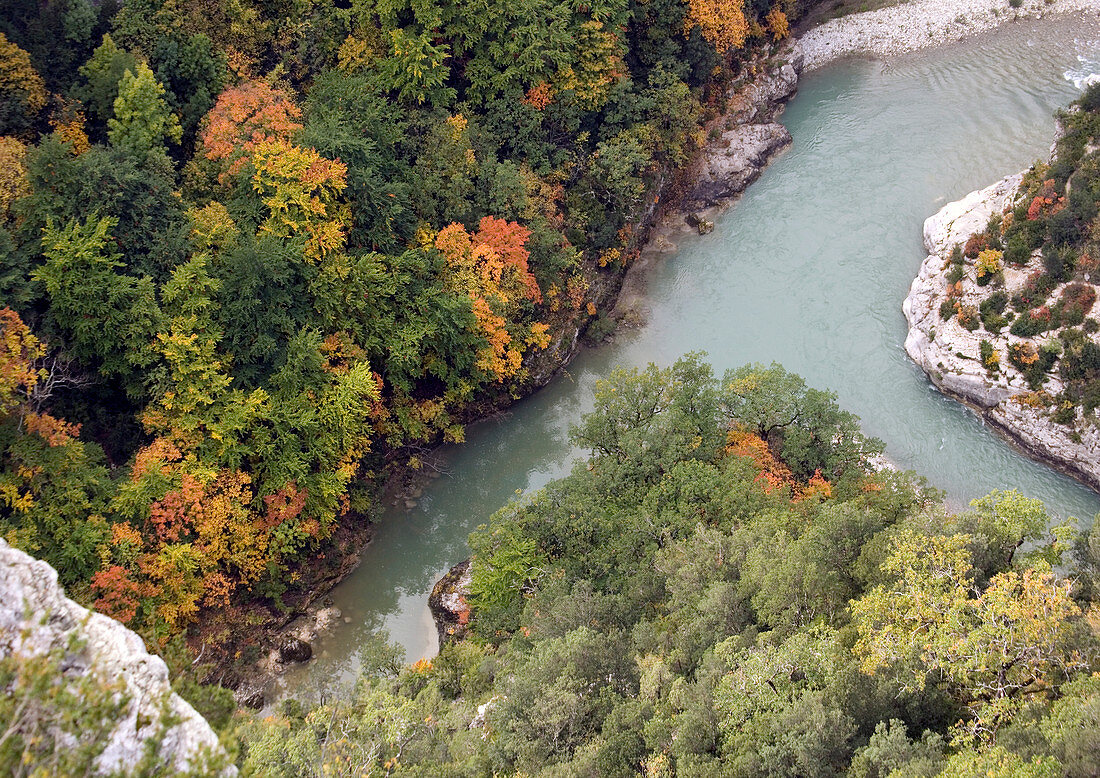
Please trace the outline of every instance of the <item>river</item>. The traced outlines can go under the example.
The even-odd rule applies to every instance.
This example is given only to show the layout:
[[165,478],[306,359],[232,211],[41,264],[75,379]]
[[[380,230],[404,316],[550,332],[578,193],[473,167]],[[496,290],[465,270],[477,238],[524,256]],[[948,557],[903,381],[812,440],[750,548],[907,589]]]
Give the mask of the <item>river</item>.
[[713,234],[679,236],[677,249],[658,258],[646,275],[644,326],[620,332],[613,344],[584,352],[548,387],[500,416],[468,428],[466,443],[439,452],[439,472],[410,509],[393,508],[383,518],[360,566],[330,596],[347,621],[319,640],[315,661],[289,670],[277,692],[303,694],[354,678],[359,647],[381,627],[404,648],[408,662],[435,654],[437,637],[425,602],[435,580],[468,554],[465,537],[505,502],[567,473],[577,454],[568,443],[568,429],[591,407],[594,383],[618,365],[668,364],[687,350],[706,350],[717,374],[742,363],[779,361],[815,386],[835,391],[842,406],[860,416],[866,433],[883,439],[891,462],[924,475],[957,507],[994,489],[1013,488],[1043,500],[1054,515],[1090,520],[1100,509],[1100,498],[1081,485],[1019,454],[965,408],[939,394],[902,350],[907,328],[899,307],[923,259],[922,221],[944,204],[1047,156],[1054,129],[1053,112],[1076,97],[1082,77],[1100,68],[1100,27],[1095,17],[1014,23],[966,43],[881,62],[852,60],[806,75],[782,118],[795,140],[735,206],[718,217]]

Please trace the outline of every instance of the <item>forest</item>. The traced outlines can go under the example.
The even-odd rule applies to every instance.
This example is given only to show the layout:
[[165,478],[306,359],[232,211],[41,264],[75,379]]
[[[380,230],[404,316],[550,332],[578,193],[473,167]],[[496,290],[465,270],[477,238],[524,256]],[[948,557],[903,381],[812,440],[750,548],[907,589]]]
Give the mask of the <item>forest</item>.
[[1041,503],[1010,490],[990,493],[955,515],[942,508],[942,496],[916,476],[875,465],[882,444],[861,434],[855,417],[778,365],[747,365],[717,379],[700,355],[689,355],[670,367],[616,371],[597,387],[596,408],[572,433],[588,454],[567,477],[503,509],[471,536],[473,563],[465,638],[447,643],[436,659],[401,668],[394,648],[366,646],[360,658],[366,671],[356,686],[310,705],[286,701],[278,714],[243,728],[244,775],[577,776],[952,776],[1095,776],[1100,745],[1100,674],[1096,674],[1100,607],[1100,531],[1054,526]]
[[[1100,530],[1053,526],[1042,504],[1011,491],[991,493],[956,515],[920,477],[881,467],[881,448],[831,396],[777,365],[748,365],[718,379],[698,353],[669,366],[616,372],[598,386],[596,408],[572,433],[586,456],[567,477],[503,509],[471,536],[472,580],[462,639],[408,668],[383,637],[361,649],[359,683],[314,702],[286,701],[264,718],[239,713],[222,682],[259,656],[265,630],[312,593],[366,537],[387,479],[416,470],[438,442],[462,442],[464,425],[531,392],[567,354],[577,331],[608,332],[607,306],[659,208],[676,199],[676,172],[707,139],[706,123],[721,114],[728,84],[786,37],[809,8],[805,0],[643,0],[482,2],[369,0],[7,0],[0,29],[0,537],[55,567],[69,596],[130,626],[177,672],[176,688],[220,731],[242,776],[591,776],[1095,776],[1100,745]],[[51,712],[52,728],[0,735],[0,764],[15,774],[81,774],[94,759],[103,723],[120,710],[110,685],[57,690],[60,657],[0,657],[0,720],[31,706]],[[1054,235],[1050,273],[1088,273],[1088,248],[1075,195],[1096,181],[1063,165],[1035,177],[1029,209],[974,252],[1030,250]],[[1082,366],[1064,401],[1095,408],[1095,358],[1066,341],[1063,369]],[[1068,136],[1086,155],[1095,119],[1082,117]],[[173,775],[151,752],[134,775]]]
[[608,328],[603,307],[639,246],[661,186],[699,143],[702,122],[721,111],[725,85],[749,55],[787,37],[798,3],[626,0],[603,3],[415,3],[366,0],[10,0],[0,26],[0,536],[55,567],[72,597],[126,623],[165,653],[211,645],[221,663],[254,659],[262,633],[363,541],[387,478],[418,468],[425,451],[442,441],[462,441],[464,424],[527,393],[567,355],[579,327]]

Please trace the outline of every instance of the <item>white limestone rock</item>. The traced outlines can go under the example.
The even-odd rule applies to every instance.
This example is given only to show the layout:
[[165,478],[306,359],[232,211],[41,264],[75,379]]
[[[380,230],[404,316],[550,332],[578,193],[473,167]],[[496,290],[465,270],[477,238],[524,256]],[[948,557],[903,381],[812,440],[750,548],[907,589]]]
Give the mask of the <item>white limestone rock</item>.
[[[215,733],[192,706],[171,691],[167,667],[161,658],[149,654],[141,638],[118,622],[106,616],[87,609],[68,599],[58,582],[56,572],[49,564],[31,557],[0,540],[0,656],[17,653],[28,656],[44,655],[55,649],[64,649],[74,635],[83,645],[76,656],[66,657],[67,673],[85,674],[94,669],[105,681],[124,680],[130,702],[123,719],[117,721],[96,764],[100,775],[122,770],[135,764],[144,756],[146,740],[160,730],[162,702],[166,701],[169,714],[177,722],[165,731],[159,752],[163,759],[181,771],[201,766],[203,752],[225,756]],[[229,767],[222,775],[236,776],[236,767]]]
[[1075,13],[1100,14],[1100,0],[1016,0],[1017,8],[1008,0],[911,0],[883,8],[833,19],[810,30],[800,39],[805,59],[805,70],[810,71],[847,56],[887,57],[963,40],[1006,23],[1026,18],[1042,18],[1049,15]]
[[[910,328],[904,346],[910,357],[928,374],[933,383],[945,393],[976,408],[991,425],[1030,454],[1078,478],[1094,488],[1100,488],[1100,430],[1092,420],[1079,419],[1075,427],[1059,424],[1050,419],[1051,406],[1030,390],[1023,375],[1008,363],[1007,355],[1010,345],[1029,340],[1037,347],[1054,333],[1045,333],[1035,338],[1019,338],[1004,330],[995,336],[981,328],[972,332],[962,327],[954,317],[944,322],[939,315],[940,303],[947,298],[949,258],[954,246],[964,244],[971,234],[984,231],[991,215],[1012,205],[1023,174],[1016,174],[947,205],[924,223],[924,242],[929,252],[904,302],[903,311]],[[957,298],[962,304],[977,306],[989,290],[976,285],[974,268],[967,264],[962,296]],[[981,363],[980,342],[987,339],[1001,355],[1000,374],[992,378]],[[1010,294],[1021,285],[1029,272],[1042,264],[1038,256],[1024,269],[1005,268],[1006,288]],[[1049,398],[1062,390],[1062,383],[1052,374],[1043,388]],[[1057,299],[1065,284],[1053,290],[1050,299]]]

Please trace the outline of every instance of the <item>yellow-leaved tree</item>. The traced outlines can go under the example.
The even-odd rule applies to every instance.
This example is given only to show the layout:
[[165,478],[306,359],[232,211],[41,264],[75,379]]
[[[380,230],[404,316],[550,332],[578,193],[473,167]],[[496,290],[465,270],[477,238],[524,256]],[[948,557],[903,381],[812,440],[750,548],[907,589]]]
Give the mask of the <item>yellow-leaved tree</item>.
[[749,33],[749,26],[744,14],[743,0],[686,0],[688,9],[684,22],[684,35],[690,34],[692,30],[698,28],[703,38],[712,45],[718,53],[724,54],[743,45]]

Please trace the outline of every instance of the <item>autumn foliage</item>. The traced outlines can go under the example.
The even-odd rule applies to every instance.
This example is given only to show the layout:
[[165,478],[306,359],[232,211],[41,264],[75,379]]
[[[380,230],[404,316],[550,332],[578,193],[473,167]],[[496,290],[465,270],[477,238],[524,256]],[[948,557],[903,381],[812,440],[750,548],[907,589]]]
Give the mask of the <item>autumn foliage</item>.
[[725,54],[742,46],[749,34],[749,25],[743,12],[743,0],[735,0],[728,2],[721,0],[687,0],[688,11],[684,23],[684,34],[689,34],[693,29],[698,29],[705,40],[714,46],[719,53]]
[[349,216],[347,205],[340,200],[340,194],[346,187],[346,165],[320,156],[315,150],[301,148],[282,140],[260,142],[252,150],[250,158],[255,168],[251,186],[261,197],[270,214],[260,230],[285,239],[301,235],[306,238],[305,256],[318,261],[327,254],[343,248]]
[[536,303],[542,302],[542,294],[538,284],[528,267],[529,251],[524,247],[531,232],[520,224],[489,216],[481,219],[478,230],[471,235],[461,224],[454,223],[440,230],[433,243],[447,261],[448,285],[457,292],[467,295],[471,300],[477,327],[487,345],[478,351],[477,368],[500,380],[516,374],[520,367],[525,345],[544,347],[548,343],[545,326],[533,325],[526,338],[521,340],[514,337],[509,325],[517,318],[519,305],[525,301]]
[[765,16],[767,27],[775,41],[783,40],[789,36],[790,32],[789,22],[785,13],[778,7],[772,7]]
[[27,147],[15,138],[7,136],[0,136],[0,224],[4,223],[9,217],[11,206],[17,199],[28,194],[30,190],[26,175],[25,159],[27,154]]
[[788,466],[772,452],[766,441],[757,434],[733,428],[727,435],[726,454],[748,459],[758,471],[755,480],[767,494],[788,490],[795,502],[810,499],[828,499],[832,494],[832,485],[823,476],[819,467],[804,484],[800,484]]
[[47,101],[47,94],[43,79],[33,67],[28,53],[12,42],[0,32],[0,100],[3,104],[3,111],[0,111],[0,135],[13,132],[22,134],[27,130],[37,114],[45,108]]
[[237,173],[246,161],[245,157],[262,144],[290,140],[294,133],[302,128],[300,110],[286,93],[263,82],[253,80],[224,90],[207,116],[201,138],[204,156],[210,160],[227,161],[229,174]]

